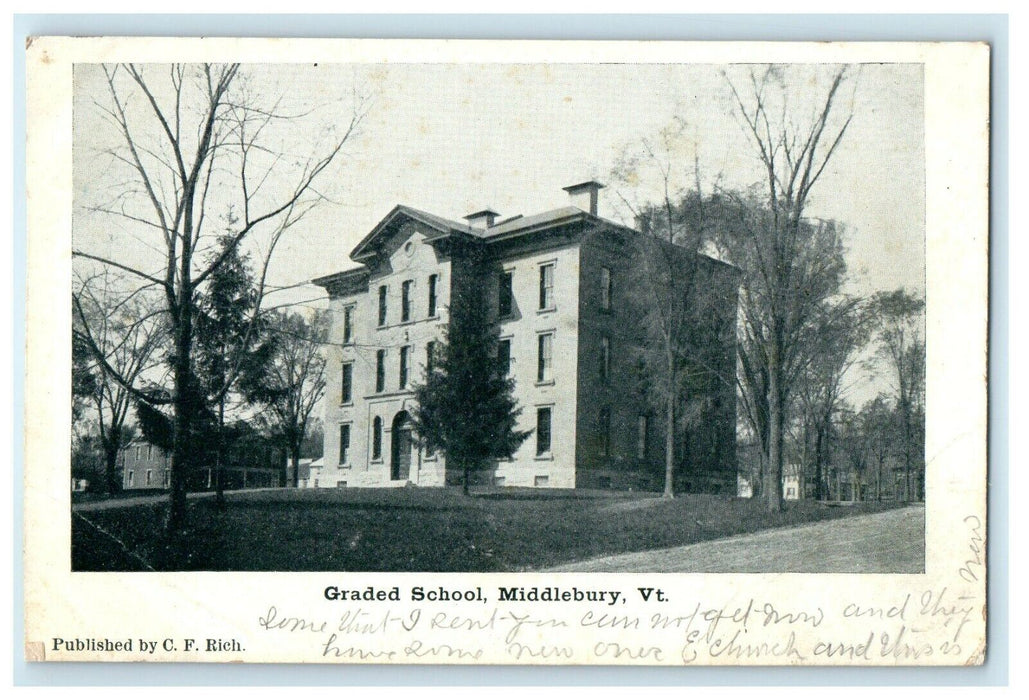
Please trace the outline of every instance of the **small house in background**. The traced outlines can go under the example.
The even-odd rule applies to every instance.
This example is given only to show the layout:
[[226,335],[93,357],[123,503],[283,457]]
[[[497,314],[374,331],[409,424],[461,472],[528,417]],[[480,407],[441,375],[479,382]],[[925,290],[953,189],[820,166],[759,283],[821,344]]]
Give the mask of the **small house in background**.
[[[753,498],[755,482],[761,476],[761,457],[760,448],[756,442],[741,442],[737,447],[737,458],[739,467],[737,475],[737,496],[741,498]],[[814,484],[808,482],[800,465],[796,463],[783,464],[782,495],[784,500],[797,500],[814,497]]]
[[[300,488],[338,488],[347,487],[348,483],[346,479],[331,479],[331,474],[327,476],[325,469],[325,461],[323,457],[316,460],[309,460],[306,483],[302,477]],[[303,478],[304,473],[302,470],[301,474]]]
[[135,439],[121,450],[119,462],[122,474],[122,488],[126,490],[149,489],[165,489],[170,487],[171,481],[171,455],[166,453],[159,447],[142,439]]
[[[249,443],[227,452],[221,471],[223,487],[227,490],[276,487],[281,486],[286,464],[284,451],[277,447]],[[118,463],[122,474],[122,490],[169,489],[171,484],[171,454],[141,438],[132,441],[121,450]],[[188,489],[192,491],[208,491],[217,489],[217,467],[213,455],[205,455],[202,466],[190,475]]]
[[794,463],[783,465],[783,483],[782,492],[784,500],[799,500],[806,497],[803,475],[800,465]]

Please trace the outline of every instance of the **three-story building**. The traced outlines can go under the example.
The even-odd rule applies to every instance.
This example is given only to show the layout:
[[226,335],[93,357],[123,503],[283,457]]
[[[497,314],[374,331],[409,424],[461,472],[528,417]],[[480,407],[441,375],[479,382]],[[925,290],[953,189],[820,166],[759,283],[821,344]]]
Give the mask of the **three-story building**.
[[[459,223],[399,204],[356,246],[350,257],[362,266],[313,281],[328,291],[333,320],[327,368],[324,464],[319,483],[323,486],[443,485],[459,481],[461,474],[447,472],[445,457],[421,450],[411,424],[415,383],[421,381],[447,328],[449,299],[457,285],[471,285],[489,297],[499,333],[498,353],[515,382],[515,398],[522,410],[518,428],[533,432],[510,460],[500,460],[478,479],[497,486],[648,488],[658,483],[663,473],[665,426],[640,375],[640,351],[654,331],[645,317],[646,296],[639,287],[638,232],[597,216],[598,183],[592,181],[566,188],[572,205],[536,215],[502,220],[491,210],[478,211]],[[726,342],[711,343],[704,362],[726,377],[710,393],[703,426],[676,436],[676,456],[684,465],[679,479],[686,488],[731,493],[736,486],[734,369],[737,271],[727,265],[700,255],[703,287],[720,300],[710,308]],[[487,275],[469,262],[472,252],[489,260]]]

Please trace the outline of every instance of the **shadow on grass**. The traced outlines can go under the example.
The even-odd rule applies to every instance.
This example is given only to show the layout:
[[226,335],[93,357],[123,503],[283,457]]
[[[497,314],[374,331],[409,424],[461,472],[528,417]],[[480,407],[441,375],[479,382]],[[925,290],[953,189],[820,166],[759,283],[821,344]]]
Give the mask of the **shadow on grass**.
[[485,493],[481,494],[472,494],[471,498],[490,501],[590,501],[602,499],[602,496],[584,495],[580,495],[572,493],[548,495],[542,496],[538,494],[524,493]]
[[[399,511],[420,513],[441,513],[467,510],[458,506],[442,505],[431,505],[396,503],[368,503],[339,501],[323,502],[315,501],[296,502],[278,501],[257,501],[248,503],[238,500],[235,507],[245,508],[249,510],[268,512],[282,512],[293,511],[305,513],[322,510],[335,512],[342,511],[367,512],[395,512]],[[234,508],[233,502],[229,500],[227,509]]]

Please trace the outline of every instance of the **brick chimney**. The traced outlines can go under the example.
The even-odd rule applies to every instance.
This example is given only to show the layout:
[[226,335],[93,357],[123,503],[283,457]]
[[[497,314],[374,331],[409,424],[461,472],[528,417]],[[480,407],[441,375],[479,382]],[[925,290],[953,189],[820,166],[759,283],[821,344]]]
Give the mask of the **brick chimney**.
[[493,226],[495,219],[500,215],[496,212],[488,208],[471,214],[464,217],[470,226],[477,229],[484,230]]
[[572,205],[586,211],[593,216],[597,216],[598,206],[598,193],[600,189],[604,188],[604,185],[594,180],[590,180],[582,183],[562,188],[569,194]]

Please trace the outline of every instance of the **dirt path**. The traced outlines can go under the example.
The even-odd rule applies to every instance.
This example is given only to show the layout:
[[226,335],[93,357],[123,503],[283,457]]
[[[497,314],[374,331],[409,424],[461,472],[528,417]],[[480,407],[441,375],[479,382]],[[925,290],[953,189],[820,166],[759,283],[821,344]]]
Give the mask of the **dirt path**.
[[738,573],[794,572],[815,573],[922,573],[924,569],[924,507],[916,505],[899,509],[767,531],[678,547],[598,558],[563,565],[550,570],[570,572],[655,572]]

